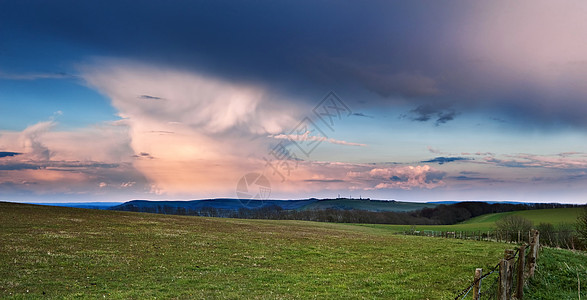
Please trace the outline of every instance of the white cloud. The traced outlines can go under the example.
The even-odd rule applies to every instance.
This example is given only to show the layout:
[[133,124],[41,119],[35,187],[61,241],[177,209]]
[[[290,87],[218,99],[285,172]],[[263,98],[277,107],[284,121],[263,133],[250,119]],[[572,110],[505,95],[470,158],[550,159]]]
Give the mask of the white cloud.
[[342,140],[337,140],[333,138],[328,138],[320,136],[312,136],[310,131],[308,131],[303,134],[291,134],[287,135],[285,134],[269,135],[269,137],[276,139],[288,140],[295,141],[301,141],[305,142],[310,141],[320,141],[318,142],[325,141],[334,144],[344,145],[351,146],[359,146],[364,147],[368,145],[364,144],[346,141]]
[[152,182],[152,191],[158,194],[179,195],[194,197],[230,196],[231,191],[241,176],[264,165],[256,159],[247,159],[267,154],[270,141],[266,135],[281,132],[295,124],[297,109],[289,99],[283,99],[271,94],[262,86],[227,81],[200,74],[122,61],[108,60],[94,65],[83,67],[83,76],[90,85],[108,97],[128,128],[130,144],[133,153],[147,153],[154,159],[135,159],[132,164]]
[[375,168],[365,171],[351,171],[347,173],[348,177],[364,181],[369,186],[364,189],[402,189],[406,190],[423,188],[428,189],[436,188],[445,184],[442,180],[446,174],[442,171],[436,170],[428,165],[421,166],[400,166],[380,168]]
[[40,122],[28,127],[20,133],[21,151],[28,155],[30,158],[40,160],[49,160],[51,156],[51,153],[48,147],[43,144],[41,140],[42,136],[48,132],[51,128],[55,126],[55,121],[46,121],[44,122]]
[[[124,125],[100,124],[87,128],[83,128],[69,131],[56,131],[57,123],[53,118],[30,126],[21,131],[0,131],[0,149],[13,151],[21,154],[0,159],[0,194],[13,196],[17,195],[40,194],[53,194],[70,195],[79,193],[86,195],[97,193],[107,193],[126,183],[126,188],[133,188],[133,192],[141,192],[145,187],[146,181],[143,175],[137,172],[129,163],[132,159],[132,150],[129,146],[130,140],[128,133],[128,127]],[[129,180],[140,184],[128,184]]]
[[285,101],[279,101],[267,93],[266,89],[260,86],[231,82],[195,73],[163,68],[136,63],[108,60],[84,68],[83,76],[89,84],[108,96],[122,117],[128,118],[132,122],[144,117],[143,122],[147,121],[182,124],[203,130],[207,133],[219,133],[236,128],[254,133],[278,133],[293,121],[292,116],[296,110]]

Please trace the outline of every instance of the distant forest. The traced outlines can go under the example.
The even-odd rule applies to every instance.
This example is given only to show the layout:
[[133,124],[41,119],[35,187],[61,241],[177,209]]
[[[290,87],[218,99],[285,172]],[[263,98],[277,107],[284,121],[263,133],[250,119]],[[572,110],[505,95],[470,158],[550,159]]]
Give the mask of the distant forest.
[[251,219],[294,220],[300,220],[326,222],[351,223],[387,224],[410,225],[452,225],[484,214],[537,209],[576,207],[578,205],[566,204],[542,204],[538,203],[530,204],[520,204],[498,203],[491,204],[483,202],[461,202],[453,204],[442,204],[432,208],[425,208],[408,212],[392,212],[386,211],[378,212],[356,209],[336,209],[332,208],[324,209],[291,210],[275,205],[257,208],[222,209],[211,207],[206,207],[195,209],[162,205],[146,207],[132,206],[117,206],[114,210],[144,212],[151,213],[198,216]]

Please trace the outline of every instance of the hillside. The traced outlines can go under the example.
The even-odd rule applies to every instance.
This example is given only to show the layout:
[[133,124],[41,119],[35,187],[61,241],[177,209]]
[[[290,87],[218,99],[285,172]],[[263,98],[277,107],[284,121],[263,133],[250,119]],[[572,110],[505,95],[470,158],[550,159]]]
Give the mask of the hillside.
[[492,226],[498,220],[508,215],[517,215],[525,218],[531,221],[536,225],[540,223],[550,223],[554,225],[558,225],[566,223],[574,223],[580,214],[583,208],[579,207],[573,208],[562,208],[548,209],[532,210],[508,212],[504,213],[488,214],[476,217],[461,223],[462,224],[478,226]]
[[245,208],[254,209],[265,207],[277,206],[283,209],[299,209],[318,200],[314,199],[296,200],[246,200],[223,198],[209,199],[185,201],[162,201],[140,200],[134,200],[109,208],[113,210],[144,212],[156,212],[163,213],[166,209],[173,213],[178,209],[191,210],[199,210],[209,208],[227,210],[236,210]]
[[79,208],[94,209],[108,209],[115,206],[123,204],[123,202],[53,202],[43,203],[25,202],[29,204],[42,205],[54,206],[71,207]]
[[583,207],[577,207],[573,208],[562,208],[548,209],[528,210],[489,214],[482,215],[454,225],[418,225],[414,226],[408,225],[394,225],[372,224],[355,224],[358,226],[376,228],[393,232],[404,232],[413,229],[421,231],[431,230],[436,231],[489,231],[495,229],[495,222],[504,217],[512,214],[519,215],[533,221],[534,225],[541,223],[550,223],[556,226],[563,224],[573,224],[577,219]]
[[152,212],[173,214],[179,212],[199,211],[205,209],[212,209],[232,211],[236,211],[240,209],[254,209],[276,207],[286,210],[332,209],[348,210],[355,209],[375,212],[384,211],[402,212],[434,207],[438,204],[394,201],[386,201],[363,199],[317,199],[287,200],[248,200],[221,198],[216,199],[211,199],[184,201],[158,201],[136,200],[131,201],[109,208],[113,210],[144,212]]
[[[488,242],[395,235],[390,230],[342,224],[295,221],[251,220],[179,216],[29,205],[0,202],[0,298],[45,298],[52,299],[75,298],[222,298],[303,299],[312,298],[329,299],[352,298],[395,299],[451,299],[470,283],[472,272],[477,266],[489,270],[503,255],[503,250],[514,245]],[[536,279],[531,282],[526,292],[529,298],[554,299],[570,299],[577,295],[577,277],[583,282],[587,282],[586,254],[562,250],[545,249],[540,258]],[[582,295],[587,296],[583,288]]]
[[508,245],[491,243],[394,235],[384,230],[341,224],[289,221],[228,219],[150,214],[4,203],[0,203],[0,289],[0,296],[63,298],[86,297],[139,298],[296,298],[360,298],[431,299],[450,298],[468,282],[475,267],[493,266]]
[[431,208],[436,206],[439,204],[427,203],[392,201],[366,200],[352,199],[326,199],[310,203],[301,208],[305,210],[314,209],[337,209],[346,210],[355,209],[378,212],[379,211],[405,212],[412,211],[424,208]]

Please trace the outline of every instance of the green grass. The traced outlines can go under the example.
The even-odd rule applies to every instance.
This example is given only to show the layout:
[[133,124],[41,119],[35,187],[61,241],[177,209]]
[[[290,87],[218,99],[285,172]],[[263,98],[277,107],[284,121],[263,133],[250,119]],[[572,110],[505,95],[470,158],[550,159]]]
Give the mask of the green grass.
[[531,221],[536,225],[540,223],[550,223],[556,226],[563,224],[574,223],[582,212],[583,208],[557,208],[555,209],[542,209],[536,210],[518,211],[503,213],[489,214],[476,217],[466,221],[460,224],[473,225],[487,225],[491,226],[498,220],[508,215],[516,215],[521,216]]
[[307,205],[301,208],[302,210],[325,209],[357,209],[373,211],[384,211],[403,212],[412,211],[425,208],[432,208],[437,206],[437,204],[431,203],[401,202],[403,201],[374,201],[354,199],[331,199],[327,200],[322,200]]
[[175,298],[339,299],[344,298],[427,299],[449,299],[468,284],[476,267],[488,268],[496,263],[509,245],[495,243],[394,235],[389,230],[341,224],[288,221],[223,219],[134,213],[0,203],[0,298],[114,298],[118,299]]
[[[556,226],[564,224],[574,224],[584,208],[557,208],[555,209],[546,209],[519,211],[500,213],[482,215],[463,222],[458,224],[450,225],[418,225],[414,226],[415,230],[425,231],[423,230],[446,231],[489,231],[495,229],[495,222],[500,219],[508,215],[518,215],[528,219],[536,225],[540,223],[550,223]],[[402,232],[410,230],[413,226],[407,225],[391,225],[369,224],[355,224],[364,227],[376,228],[393,232]]]
[[[470,283],[475,268],[491,269],[503,255],[503,250],[514,245],[486,242],[396,235],[386,227],[295,221],[249,220],[177,216],[0,203],[0,298],[29,299],[39,298],[62,299],[88,298],[141,299],[161,298],[264,299],[341,299],[358,298],[381,299],[453,299],[458,292]],[[587,299],[587,258],[584,254],[545,248],[541,254],[536,275],[526,290],[527,299],[576,299],[577,275],[582,282],[583,294]]]
[[580,282],[581,299],[587,299],[587,253],[573,252],[566,250],[547,248],[543,248],[539,257],[537,269],[534,277],[525,289],[525,298],[530,299],[578,299],[578,287]]

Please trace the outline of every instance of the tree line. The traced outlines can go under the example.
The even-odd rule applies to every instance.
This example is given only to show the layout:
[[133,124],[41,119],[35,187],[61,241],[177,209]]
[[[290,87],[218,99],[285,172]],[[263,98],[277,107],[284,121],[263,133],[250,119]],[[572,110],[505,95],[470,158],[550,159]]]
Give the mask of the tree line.
[[131,211],[152,213],[216,217],[252,219],[295,220],[317,221],[322,222],[355,223],[414,225],[449,225],[458,223],[484,214],[536,209],[555,208],[576,207],[576,205],[566,204],[519,204],[475,202],[460,202],[453,204],[442,204],[432,208],[428,208],[407,212],[375,211],[352,209],[347,210],[331,208],[325,209],[287,210],[277,205],[255,208],[224,209],[212,207],[190,208],[163,205],[151,206],[140,206],[132,205],[119,207],[115,210]]

